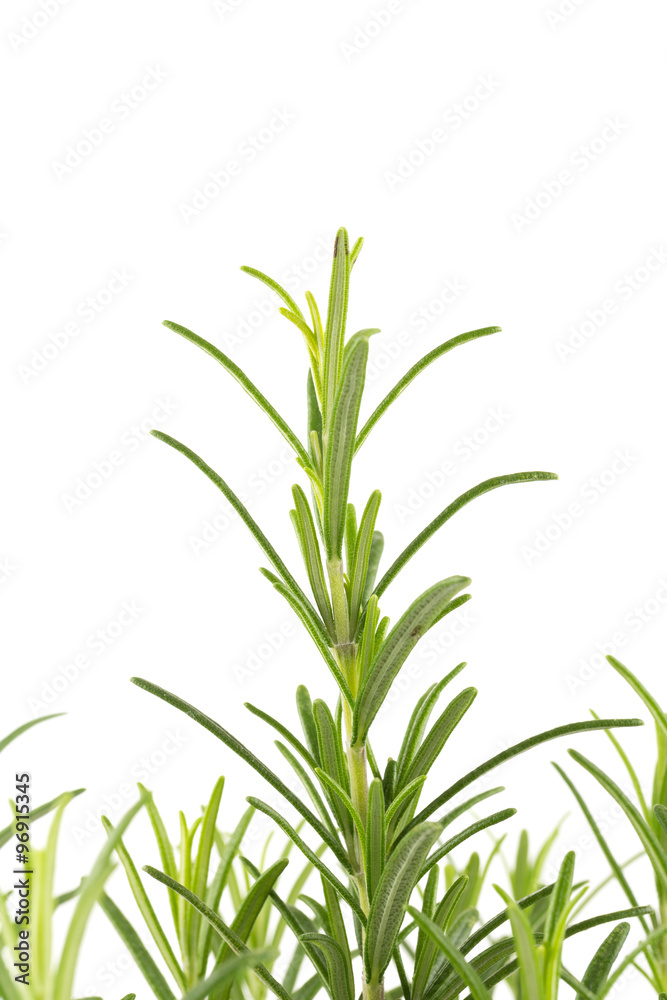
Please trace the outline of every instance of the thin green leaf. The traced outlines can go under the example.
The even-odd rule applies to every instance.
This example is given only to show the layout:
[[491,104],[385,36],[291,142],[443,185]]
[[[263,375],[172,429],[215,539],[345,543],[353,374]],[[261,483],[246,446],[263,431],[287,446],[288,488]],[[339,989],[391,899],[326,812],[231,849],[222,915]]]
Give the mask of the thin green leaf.
[[352,461],[359,409],[364,388],[368,349],[367,339],[361,338],[350,353],[343,370],[328,424],[324,466],[324,496],[323,527],[328,560],[341,559]]
[[386,844],[385,837],[386,824],[384,800],[382,781],[378,778],[374,778],[369,784],[367,815],[367,822],[364,862],[368,899],[374,898],[385,863]]
[[309,463],[308,453],[297,436],[272,405],[235,362],[212,344],[203,338],[179,324],[169,321],[164,321],[163,325],[197,346],[216,360],[229,372],[248,394],[267,415],[294,451],[304,462]]
[[78,954],[90,914],[110,872],[110,858],[119,840],[136,814],[144,805],[146,801],[143,797],[126,812],[100,852],[79,894],[76,906],[70,922],[53,985],[52,1000],[71,1000],[74,975]]
[[323,825],[307,806],[261,761],[247,748],[230,733],[204,713],[181,698],[146,680],[139,678],[131,678],[132,682],[142,689],[166,702],[181,711],[211,733],[246,762],[292,805],[330,848],[346,870],[350,872],[350,864],[346,854],[341,845]]
[[440,834],[438,824],[423,824],[406,837],[388,859],[370,906],[364,948],[364,959],[367,982],[379,982],[391,960],[392,955],[410,897],[420,877],[421,869],[429,850]]
[[562,736],[611,728],[624,728],[644,725],[641,719],[606,719],[604,720],[592,720],[564,725],[538,734],[508,748],[478,766],[458,780],[424,808],[407,829],[426,819],[442,805],[463,789],[482,776],[508,760],[513,758],[535,746]]
[[[215,839],[216,827],[225,778],[221,776],[217,780],[203,816],[200,832],[198,848],[194,866],[192,884],[194,892],[202,898],[206,897],[208,885],[211,855]],[[192,967],[196,967],[198,958],[198,946],[202,922],[199,914],[195,911],[189,910],[188,930],[190,961]]]
[[409,608],[390,632],[375,658],[365,679],[354,707],[354,718],[352,742],[364,741],[372,722],[388,693],[393,682],[412,649],[450,604],[453,596],[470,583],[469,578],[456,576],[442,581],[425,591]]
[[[32,823],[38,819],[50,813],[59,806],[63,797],[67,797],[69,801],[83,793],[86,790],[82,788],[62,793],[46,803],[31,810],[30,817]],[[15,820],[0,832],[0,848],[15,836]]]
[[351,270],[358,257],[361,250],[364,242],[364,238],[360,236],[355,242],[351,250],[350,255],[350,270]]
[[418,776],[401,788],[392,800],[391,804],[387,810],[386,819],[387,827],[393,821],[396,814],[407,801],[418,795],[426,779],[427,775],[423,774]]
[[300,486],[293,485],[293,494],[301,533],[300,538],[304,562],[315,599],[326,628],[331,636],[334,632],[332,612],[329,597],[326,586],[319,545],[312,513],[306,497]]
[[[615,927],[601,944],[587,968],[581,981],[583,985],[596,995],[606,981],[628,935],[630,928],[630,923],[622,923]],[[585,1000],[580,993],[575,1000]]]
[[295,301],[284,288],[266,274],[252,267],[243,265],[240,270],[258,279],[265,284],[280,297],[291,311],[304,318],[302,313]]
[[[324,823],[328,826],[334,836],[336,829],[334,822],[325,805],[315,785],[299,761],[281,741],[276,740],[275,744],[281,753],[290,764],[307,792]],[[320,779],[323,772],[316,766],[315,772]]]
[[268,948],[256,951],[250,951],[226,960],[223,964],[216,966],[208,977],[198,983],[183,995],[182,1000],[203,1000],[208,997],[212,997],[214,988],[218,988],[231,982],[241,973],[249,968],[254,970],[257,965],[272,962],[279,955],[275,949]]
[[319,765],[319,759],[316,760],[308,748],[281,723],[267,713],[248,702],[243,704],[251,713],[261,719],[277,731],[300,755],[313,771]]
[[[160,1000],[175,1000],[174,995],[152,957],[143,944],[137,932],[121,911],[106,893],[102,893],[99,900],[99,904],[121,938],[155,996]],[[180,988],[186,990],[185,981],[181,970],[179,969],[181,981]]]
[[436,684],[432,684],[419,699],[408,723],[397,760],[397,781],[399,785],[406,768],[412,761],[417,750],[421,744],[426,727],[433,709],[442,691],[465,667],[467,663],[463,662],[458,665]]
[[[137,869],[122,839],[118,838],[116,845],[116,851],[126,873],[130,888],[148,930],[173,977],[181,990],[185,990],[187,985],[185,975],[178,962],[145,890]],[[112,835],[114,828],[108,819],[103,818],[102,822],[108,835]],[[114,922],[110,912],[103,906],[107,915]],[[109,898],[110,910],[115,906]]]
[[374,531],[368,561],[368,565],[362,600],[362,608],[366,605],[370,597],[373,592],[378,570],[384,547],[384,536],[380,531]]
[[348,971],[348,967],[341,947],[328,935],[313,933],[302,935],[301,941],[316,945],[323,953],[327,963],[329,984],[332,1000],[352,1000],[354,994],[352,981]]
[[29,730],[34,726],[53,718],[59,717],[67,713],[53,713],[48,715],[32,719],[16,728],[7,736],[0,740],[0,752],[23,733]]
[[461,334],[435,348],[420,359],[398,382],[375,409],[359,433],[355,448],[356,452],[364,442],[373,427],[388,408],[417,376],[423,370],[434,361],[454,348],[469,341],[501,331],[501,327],[488,327]]
[[574,851],[570,851],[564,856],[554,888],[549,898],[549,904],[544,929],[544,935],[548,942],[555,934],[557,925],[567,911],[570,903],[573,882],[575,859]]
[[505,821],[517,813],[515,808],[507,808],[474,823],[449,840],[432,854],[426,861],[420,877],[427,873],[430,869],[455,848],[477,833],[492,826]]
[[655,873],[656,878],[662,886],[663,890],[667,890],[667,857],[657,836],[644,820],[639,811],[625,794],[607,774],[577,751],[568,750],[574,760],[587,770],[612,797],[625,813],[640,839],[649,857]]
[[222,478],[204,460],[185,445],[168,435],[158,430],[152,430],[151,434],[184,455],[212,481],[223,494],[245,524],[266,555],[285,582],[311,610],[313,616],[317,617],[315,611],[305,595],[266,536],[252,517],[245,506]]
[[455,514],[462,508],[474,499],[496,488],[507,485],[527,482],[553,480],[558,478],[556,474],[544,472],[524,472],[494,477],[479,484],[461,495],[449,505],[420,532],[395,560],[374,589],[379,598],[402,569],[431,536]]
[[[420,1000],[424,994],[433,965],[436,957],[437,945],[428,935],[424,929],[420,927],[415,955],[412,991],[412,1000]],[[461,875],[451,885],[436,908],[431,913],[425,905],[421,912],[434,922],[436,926],[445,932],[450,918],[455,909],[468,882],[468,875]],[[438,872],[434,867],[429,876],[429,881],[432,874]]]
[[356,627],[364,595],[372,543],[373,541],[375,524],[381,500],[381,491],[375,490],[371,495],[364,510],[357,535],[355,550],[350,570],[350,628],[353,635],[356,631]]
[[348,301],[350,264],[348,235],[346,229],[340,228],[335,238],[325,334],[324,370],[323,387],[324,392],[323,411],[325,426],[328,427],[340,376]]
[[667,924],[652,932],[638,945],[628,953],[607,980],[598,992],[595,1000],[601,1000],[608,995],[629,965],[633,964],[635,959],[641,954],[645,952],[667,932]]
[[[145,865],[144,870],[155,879],[177,893],[198,910],[204,918],[210,922],[217,933],[235,954],[247,954],[249,950],[241,938],[224,923],[220,917],[192,892],[180,883],[154,868]],[[262,963],[253,968],[258,977],[281,1000],[292,1000],[290,994],[273,978]]]
[[516,949],[522,993],[527,997],[539,997],[541,993],[540,974],[540,964],[531,925],[523,909],[518,906],[499,886],[493,885],[507,906]]
[[474,1000],[491,1000],[491,996],[486,989],[482,980],[469,963],[465,959],[461,951],[452,944],[435,923],[415,908],[410,906],[408,910],[420,927],[430,936],[437,946],[444,954],[449,962],[469,989]]
[[409,783],[421,775],[427,775],[440,754],[449,738],[463,718],[477,696],[477,690],[470,686],[454,698],[436,721],[406,770],[404,781]]
[[316,724],[314,718],[311,699],[307,688],[303,685],[297,686],[296,699],[297,710],[309,751],[317,766],[321,765],[321,759],[319,753],[319,749]]
[[316,772],[321,782],[330,790],[334,793],[343,805],[355,826],[363,849],[366,833],[364,825],[359,814],[347,792],[332,778],[323,769],[318,768]]
[[[608,862],[614,875],[629,901],[633,906],[637,906],[637,900],[620,864],[618,863],[583,797],[565,771],[557,763],[552,762],[553,766],[563,779],[576,799],[587,821],[596,840]],[[641,922],[645,932],[649,930],[646,920]]]
[[[365,916],[357,900],[345,886],[330,870],[303,840],[296,831],[278,811],[262,801],[254,797],[248,797],[247,801],[259,811],[270,817],[294,843],[304,855],[323,876],[328,879],[340,895],[363,922],[365,922]],[[346,856],[344,868],[351,874],[349,861]]]

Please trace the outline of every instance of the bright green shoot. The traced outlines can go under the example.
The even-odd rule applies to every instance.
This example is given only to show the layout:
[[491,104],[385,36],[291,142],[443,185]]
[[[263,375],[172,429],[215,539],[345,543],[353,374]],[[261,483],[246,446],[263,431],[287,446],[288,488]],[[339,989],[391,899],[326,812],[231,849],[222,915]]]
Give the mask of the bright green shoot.
[[[283,812],[254,797],[251,805],[272,818],[322,876],[325,902],[320,915],[324,933],[305,928],[285,907],[280,911],[306,951],[320,983],[334,1000],[354,1000],[353,960],[359,952],[364,1000],[378,1000],[383,996],[385,975],[390,967],[407,999],[413,987],[401,953],[406,909],[423,879],[435,880],[440,862],[466,840],[512,816],[514,809],[502,808],[444,837],[445,829],[488,794],[473,794],[469,786],[506,761],[543,742],[569,734],[640,724],[638,720],[592,720],[562,726],[523,740],[471,769],[420,807],[425,782],[476,698],[475,687],[464,688],[435,716],[439,696],[464,667],[463,663],[425,691],[418,701],[397,754],[381,767],[371,748],[371,728],[406,660],[427,631],[469,599],[469,578],[457,573],[430,584],[392,624],[379,607],[385,591],[423,546],[468,503],[501,486],[555,479],[552,472],[520,472],[488,479],[450,502],[386,568],[382,567],[381,494],[376,489],[359,505],[352,501],[356,455],[378,421],[425,368],[455,348],[498,332],[499,327],[486,327],[455,337],[428,353],[404,375],[361,424],[370,337],[379,331],[366,329],[346,335],[351,270],[362,244],[351,245],[343,228],[336,235],[327,310],[320,310],[310,292],[306,295],[307,315],[278,283],[252,268],[244,269],[270,287],[284,301],[283,313],[299,331],[306,345],[307,430],[303,441],[287,424],[276,408],[239,367],[213,345],[179,324],[166,325],[214,357],[262,409],[292,449],[306,480],[294,486],[291,522],[304,560],[301,584],[228,483],[189,447],[161,432],[153,433],[196,465],[223,494],[255,538],[270,566],[261,571],[300,620],[336,683],[339,700],[331,706],[299,687],[296,702],[303,732],[299,737],[259,707],[247,706],[280,735],[279,749],[292,765],[309,801],[296,794],[267,764],[216,721],[182,699],[146,680],[134,679],[137,684],[192,717],[261,775],[291,806],[328,851],[321,858]],[[457,941],[468,942],[477,914],[470,908],[458,917]],[[420,987],[427,998],[435,966],[419,964]],[[277,908],[283,905],[277,894],[270,897]],[[452,954],[447,960],[456,968],[460,960]]]

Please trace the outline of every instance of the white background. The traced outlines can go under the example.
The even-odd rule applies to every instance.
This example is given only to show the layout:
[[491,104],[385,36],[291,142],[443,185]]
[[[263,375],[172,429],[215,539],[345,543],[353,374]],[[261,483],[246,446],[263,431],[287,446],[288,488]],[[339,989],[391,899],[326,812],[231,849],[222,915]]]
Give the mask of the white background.
[[[189,3],[6,0],[2,11],[4,173],[0,255],[4,284],[2,604],[5,658],[1,733],[40,712],[36,700],[68,715],[40,727],[3,754],[1,795],[10,796],[13,770],[31,770],[36,801],[84,785],[63,826],[58,888],[69,889],[92,863],[105,835],[81,832],[89,815],[104,808],[115,821],[130,802],[113,796],[149,762],[148,782],[173,829],[180,807],[193,819],[219,773],[225,773],[224,822],[234,824],[246,794],[263,792],[260,780],[195,724],[129,684],[132,674],[150,678],[199,705],[287,773],[267,731],[241,707],[248,698],[294,725],[293,689],[304,680],[314,696],[332,696],[332,684],[289,612],[256,571],[262,555],[236,517],[227,522],[213,484],[145,431],[155,425],[191,445],[236,488],[291,566],[297,558],[287,515],[291,484],[299,475],[274,428],[218,365],[160,325],[165,317],[188,326],[232,354],[293,425],[303,427],[305,359],[302,343],[262,286],[238,270],[246,262],[284,280],[300,301],[309,287],[325,307],[331,240],[339,224],[367,240],[352,281],[350,327],[381,326],[372,343],[366,415],[414,361],[454,333],[496,323],[504,331],[443,357],[406,392],[365,444],[351,487],[358,504],[379,486],[388,561],[452,498],[488,476],[527,469],[555,470],[560,481],[498,490],[467,507],[418,555],[387,594],[383,609],[394,617],[426,585],[457,572],[473,577],[469,624],[453,642],[447,619],[434,630],[440,654],[413,653],[412,678],[376,726],[376,753],[395,753],[410,706],[423,689],[462,659],[480,695],[431,781],[432,791],[512,741],[589,713],[643,715],[640,703],[596,654],[598,644],[614,643],[619,656],[663,698],[667,597],[664,502],[664,294],[667,241],[664,196],[664,28],[657,3],[585,2],[451,2],[374,3],[243,0]],[[610,803],[566,755],[573,744],[624,778],[603,734],[543,747],[498,774],[519,814],[507,827],[511,841],[523,824],[539,839],[570,809],[555,861],[587,831],[550,761],[557,758],[585,788],[598,818]],[[79,987],[86,990],[124,950],[100,917],[87,940]],[[654,751],[649,727],[623,736],[649,787]],[[638,848],[625,820],[614,820],[608,835],[622,858]],[[148,995],[140,979],[127,972],[103,996]],[[131,837],[139,862],[156,860],[141,817]],[[595,850],[583,850],[577,875],[595,880],[606,868]],[[257,670],[243,672],[249,658],[264,656],[280,629],[290,633]],[[210,180],[232,160],[241,165],[224,189]],[[87,662],[54,692],[53,682],[84,653]],[[115,638],[98,654],[90,637],[100,628]],[[106,479],[93,475],[113,451],[120,459]],[[130,625],[114,627],[124,602],[136,608]],[[160,751],[171,732],[186,740],[172,755]],[[654,900],[649,877],[639,879],[643,902]],[[444,482],[437,472],[449,459],[457,468]]]

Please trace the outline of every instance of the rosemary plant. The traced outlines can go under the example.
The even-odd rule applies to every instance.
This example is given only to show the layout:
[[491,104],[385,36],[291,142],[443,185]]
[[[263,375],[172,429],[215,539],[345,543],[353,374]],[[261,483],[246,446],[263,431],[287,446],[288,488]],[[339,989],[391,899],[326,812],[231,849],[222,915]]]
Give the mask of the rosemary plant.
[[[310,806],[232,734],[190,703],[146,680],[134,678],[136,684],[191,716],[249,764],[284,797],[328,851],[324,861],[282,813],[255,796],[248,802],[274,820],[318,871],[322,877],[321,932],[316,930],[301,909],[288,906],[273,888],[269,896],[311,960],[316,975],[301,989],[325,987],[334,1000],[354,1000],[353,957],[360,955],[363,1000],[382,1000],[386,972],[392,966],[400,984],[392,995],[412,1000],[437,1000],[457,996],[467,983],[473,997],[486,1000],[489,990],[465,955],[508,918],[520,929],[513,906],[475,933],[476,910],[460,912],[453,928],[448,920],[467,879],[461,877],[437,901],[438,865],[457,846],[480,831],[507,820],[515,810],[505,808],[472,823],[441,843],[444,830],[473,807],[502,788],[470,794],[473,783],[506,761],[543,742],[566,735],[640,724],[636,719],[596,719],[564,725],[527,738],[470,769],[422,805],[423,784],[477,695],[472,686],[459,691],[428,728],[439,697],[465,666],[459,665],[420,696],[395,756],[381,766],[371,749],[371,730],[390,688],[412,650],[429,629],[469,599],[467,577],[456,575],[435,582],[416,598],[391,628],[379,605],[390,586],[420,548],[466,504],[500,486],[555,479],[553,473],[534,471],[491,477],[450,503],[382,570],[383,536],[376,527],[382,495],[375,489],[360,509],[349,498],[354,460],[382,416],[425,368],[455,348],[498,332],[498,326],[462,333],[430,351],[408,371],[360,425],[370,338],[379,331],[367,328],[347,336],[349,278],[362,247],[361,238],[350,247],[346,230],[340,229],[335,240],[328,305],[323,319],[312,293],[306,292],[307,315],[280,284],[254,268],[242,268],[265,284],[283,300],[282,313],[304,337],[307,356],[307,435],[303,442],[249,377],[218,348],[178,323],[164,324],[217,360],[263,410],[292,449],[310,492],[295,484],[290,515],[303,558],[307,587],[300,583],[228,483],[188,446],[159,431],[153,435],[184,455],[214,483],[250,530],[271,566],[260,571],[300,620],[337,685],[338,701],[332,706],[311,697],[304,685],[297,690],[297,708],[303,731],[302,738],[258,706],[246,706],[280,735],[279,748],[294,769],[311,802]],[[166,873],[149,871],[209,918],[232,951],[244,947],[198,895]],[[406,923],[406,910],[418,884],[425,879],[424,906]],[[414,931],[419,931],[411,971],[406,970],[402,945]],[[517,970],[513,959],[492,972],[494,983]],[[539,891],[546,896],[557,890],[558,920],[564,907],[561,883]],[[292,996],[283,984],[268,983],[282,1000]],[[543,898],[535,893],[517,903],[521,909]],[[466,789],[469,798],[452,803]]]
[[[30,824],[51,811],[53,816],[44,848],[30,850],[30,875],[33,886],[30,919],[30,960],[27,981],[17,982],[16,952],[19,946],[19,931],[25,928],[14,921],[3,898],[0,902],[0,997],[4,1000],[71,1000],[76,969],[88,921],[112,868],[110,857],[119,838],[143,804],[141,798],[122,818],[115,833],[101,850],[91,871],[75,890],[59,895],[54,894],[54,883],[59,834],[64,812],[70,801],[84,789],[64,793],[47,803],[32,809],[28,816]],[[58,954],[54,954],[55,917],[62,907],[72,901],[75,907],[65,930],[64,942]],[[16,729],[0,742],[0,752],[15,739],[34,725],[55,717],[51,715],[32,720]],[[15,823],[0,833],[0,844],[6,844],[17,828]],[[123,1000],[135,1000],[132,993]]]
[[[103,895],[99,903],[119,934],[157,1000],[175,1000],[174,988],[178,997],[209,996],[214,1000],[243,997],[242,983],[253,1000],[263,1000],[267,987],[260,978],[247,976],[248,969],[262,963],[269,972],[277,955],[286,925],[281,918],[273,927],[269,920],[271,905],[267,898],[287,863],[293,845],[290,840],[278,860],[252,885],[249,873],[239,862],[241,845],[254,813],[252,806],[247,809],[230,835],[221,834],[218,823],[224,779],[219,778],[200,816],[190,825],[180,813],[180,837],[178,848],[174,848],[152,795],[139,785],[140,793],[147,795],[146,806],[164,873],[204,900],[211,912],[220,913],[223,894],[227,891],[233,912],[228,932],[249,943],[251,950],[236,958],[221,942],[212,925],[182,897],[170,892],[169,901],[174,931],[171,942],[156,913],[133,859],[122,839],[116,841],[116,850],[124,869],[145,929],[152,939],[161,960],[160,965],[154,959],[133,924],[108,895]],[[287,898],[288,905],[295,903],[312,869],[310,862],[306,862]],[[112,835],[113,827],[104,819],[106,830]],[[268,841],[263,852],[262,867],[267,853]]]
[[[600,767],[577,751],[570,750],[571,757],[595,778],[620,807],[630,822],[642,847],[641,857],[647,857],[653,869],[658,905],[650,920],[642,919],[645,932],[653,937],[652,946],[645,953],[647,969],[640,968],[656,990],[667,990],[667,936],[662,936],[667,930],[667,714],[662,710],[658,701],[629,669],[612,656],[608,656],[607,660],[641,700],[653,719],[656,731],[657,753],[650,791],[645,792],[639,776],[629,757],[616,736],[608,734],[629,777],[634,793],[635,801]],[[609,864],[612,873],[631,905],[636,905],[636,897],[625,871],[628,863],[622,865],[616,858],[579,789],[563,769],[555,765],[575,797],[591,829]]]

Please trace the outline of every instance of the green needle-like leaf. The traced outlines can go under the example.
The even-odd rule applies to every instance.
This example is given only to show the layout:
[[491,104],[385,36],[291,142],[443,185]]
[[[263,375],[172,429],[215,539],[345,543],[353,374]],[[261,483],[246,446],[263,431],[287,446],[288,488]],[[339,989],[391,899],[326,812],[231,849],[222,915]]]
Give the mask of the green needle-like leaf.
[[[67,792],[62,793],[43,805],[31,809],[30,817],[32,822],[48,814],[58,807],[65,797],[69,801],[86,791],[82,788]],[[16,832],[15,820],[0,832],[0,848],[14,837]]]
[[[139,968],[155,996],[160,1000],[175,1000],[174,995],[152,957],[143,944],[139,935],[129,921],[106,893],[102,893],[99,902],[102,909],[114,927]],[[186,989],[183,973],[179,967],[179,984],[182,991]]]
[[[242,939],[223,922],[221,918],[198,897],[183,885],[151,866],[145,866],[144,870],[155,879],[177,893],[198,910],[204,918],[210,922],[216,932],[235,954],[246,955],[249,951]],[[255,972],[262,982],[281,1000],[293,1000],[290,995],[273,977],[261,963],[254,967]]]
[[371,724],[388,693],[401,667],[418,641],[440,618],[458,592],[470,584],[470,580],[465,577],[455,576],[442,581],[425,591],[409,608],[390,632],[370,667],[359,694],[354,711],[353,743],[365,740]]
[[432,684],[419,699],[408,723],[399,754],[397,760],[397,783],[399,784],[407,766],[411,763],[417,750],[421,744],[427,723],[441,693],[444,689],[465,667],[466,663],[462,662],[436,684]]
[[223,494],[253,535],[255,539],[289,588],[296,593],[306,606],[310,607],[313,617],[317,617],[315,611],[309,603],[305,595],[266,536],[259,527],[245,506],[222,478],[195,453],[185,445],[161,431],[153,430],[151,434],[184,455],[212,481]]
[[495,477],[481,483],[461,495],[449,505],[420,532],[395,560],[374,589],[379,598],[402,569],[431,536],[456,513],[474,499],[492,490],[502,486],[527,482],[554,480],[558,478],[556,474],[545,472],[524,472]]
[[434,922],[412,906],[408,910],[420,927],[428,934],[445,956],[465,984],[470,990],[470,996],[476,1000],[492,1000],[483,982],[472,966],[466,961],[462,953],[448,938]]
[[510,807],[495,813],[488,817],[477,821],[449,840],[432,854],[426,861],[420,877],[424,875],[436,864],[456,847],[480,831],[503,822],[516,814],[516,809]]
[[66,713],[53,713],[48,715],[32,719],[13,730],[9,735],[0,740],[0,752],[23,733],[29,730],[34,726],[53,718],[60,717]]
[[498,885],[493,886],[506,904],[513,933],[516,950],[522,993],[526,997],[538,998],[542,995],[540,969],[540,964],[531,925],[525,911],[516,904]]
[[[581,983],[596,995],[607,979],[631,928],[629,923],[621,923],[607,936],[595,954],[587,968]],[[583,996],[579,994],[576,1000],[583,1000]]]
[[440,834],[438,824],[423,824],[406,836],[388,860],[371,903],[366,931],[364,958],[367,982],[380,982],[390,962],[408,903],[420,876],[420,872],[429,850]]
[[344,954],[340,946],[328,935],[313,933],[302,935],[301,941],[317,946],[323,953],[327,963],[329,986],[331,993],[332,1000],[352,1000],[354,995],[353,986]]
[[317,538],[314,520],[306,496],[300,486],[294,484],[293,493],[299,530],[299,537],[304,563],[306,567],[310,584],[319,610],[328,633],[333,636],[334,630],[331,606],[326,586],[319,545]]
[[459,335],[433,349],[418,361],[399,381],[378,406],[367,421],[358,435],[355,450],[360,448],[373,427],[388,408],[417,376],[422,371],[438,358],[459,345],[500,331],[501,327],[487,327]]
[[327,428],[324,467],[324,497],[323,526],[327,557],[329,560],[342,558],[345,524],[351,469],[359,410],[364,387],[368,350],[368,340],[361,337],[350,353],[343,370]]
[[176,323],[164,320],[163,325],[199,347],[217,361],[231,374],[247,393],[268,416],[294,451],[305,463],[309,465],[309,456],[301,441],[272,405],[236,363],[211,343],[188,329]]
[[408,783],[422,775],[427,775],[442,751],[447,741],[465,715],[477,696],[477,690],[470,686],[454,698],[436,721],[407,769],[404,781]]
[[325,425],[328,429],[341,369],[348,301],[350,265],[349,244],[347,231],[341,227],[336,236],[333,253],[333,260],[326,322],[323,384],[324,396],[323,416]]
[[183,995],[182,1000],[203,1000],[214,995],[213,990],[231,982],[248,968],[255,969],[258,965],[273,961],[277,957],[278,953],[275,949],[270,948],[261,950],[249,952],[227,959],[222,965],[216,965],[210,975],[190,989]]
[[[247,801],[259,811],[272,818],[320,873],[331,883],[339,894],[357,915],[361,921],[365,923],[365,916],[357,899],[308,846],[283,816],[265,802],[249,795]],[[346,856],[344,866],[349,871],[350,863]]]
[[575,853],[571,851],[564,856],[554,888],[550,896],[548,909],[544,929],[544,936],[549,941],[555,933],[557,927],[569,905],[572,890],[575,860]]
[[645,850],[650,858],[656,877],[662,887],[663,891],[667,891],[667,857],[657,836],[644,820],[640,812],[614,781],[600,768],[577,751],[571,749],[569,752],[573,759],[589,772],[612,797],[625,813],[639,837]]
[[424,808],[414,819],[406,830],[425,820],[442,805],[451,799],[460,791],[485,774],[507,761],[530,749],[543,743],[563,736],[612,728],[634,727],[644,725],[641,719],[605,719],[603,720],[592,720],[564,725],[536,735],[510,747],[481,764],[458,780]]
[[375,778],[370,782],[368,798],[364,865],[365,869],[367,893],[370,900],[374,898],[385,863],[386,843],[385,836],[386,824],[383,788],[381,779]]
[[131,678],[132,682],[142,689],[166,702],[181,711],[211,733],[248,764],[258,773],[292,805],[331,849],[344,868],[349,871],[351,866],[346,854],[341,845],[331,834],[305,804],[261,761],[246,747],[230,733],[204,713],[183,699],[148,681],[140,678]]
[[240,270],[258,279],[265,284],[283,300],[288,308],[298,316],[305,320],[303,314],[295,301],[283,287],[276,281],[257,269],[243,265]]
[[[181,990],[186,988],[186,979],[145,890],[137,869],[122,839],[120,837],[116,844],[116,851],[125,870],[132,893],[146,925],[168,968]],[[107,915],[117,927],[119,931],[124,919],[111,899],[107,898],[109,905],[101,905]],[[103,824],[107,834],[112,835],[114,828],[105,817]],[[128,931],[134,933],[132,927],[127,923]],[[148,976],[142,968],[149,984]]]
[[350,570],[350,628],[353,635],[356,630],[356,626],[362,605],[366,582],[376,519],[381,500],[381,493],[377,489],[371,495],[364,510],[359,527],[354,554]]

